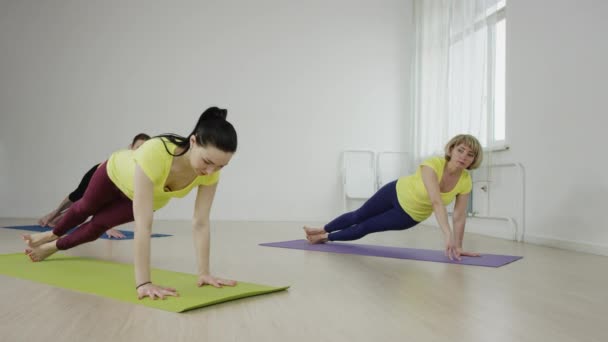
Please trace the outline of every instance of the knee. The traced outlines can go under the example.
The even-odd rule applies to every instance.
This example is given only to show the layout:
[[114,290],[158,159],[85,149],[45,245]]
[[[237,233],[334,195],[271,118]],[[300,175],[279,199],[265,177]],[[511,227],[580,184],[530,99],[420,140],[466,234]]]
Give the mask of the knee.
[[87,202],[80,200],[76,202],[69,208],[69,211],[76,215],[81,216],[86,215],[87,217],[93,214],[93,209],[89,206]]
[[357,224],[353,226],[352,226],[351,230],[352,234],[356,236],[358,238],[360,238],[368,234],[369,233],[366,228],[366,225],[364,224]]
[[351,211],[351,216],[353,221],[357,223],[361,222],[362,220],[362,216],[360,212],[360,210],[356,210],[352,212]]
[[97,221],[96,223],[94,219],[90,221],[90,225],[88,230],[94,235],[96,235],[96,238],[101,236],[104,232],[111,228],[108,225],[99,223]]

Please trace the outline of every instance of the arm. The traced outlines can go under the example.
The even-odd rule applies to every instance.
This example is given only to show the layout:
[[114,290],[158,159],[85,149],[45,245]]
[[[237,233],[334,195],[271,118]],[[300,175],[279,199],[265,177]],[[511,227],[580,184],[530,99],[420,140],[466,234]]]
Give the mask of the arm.
[[153,183],[137,164],[135,168],[133,211],[135,223],[134,250],[135,284],[138,295],[140,299],[146,296],[156,299],[155,297],[164,298],[164,295],[176,295],[175,290],[154,285],[150,275],[150,247],[151,231],[153,216]]
[[466,218],[466,210],[469,197],[469,194],[460,194],[456,196],[456,201],[454,209],[453,220],[453,224],[454,230],[455,240],[457,247],[462,248],[462,245],[464,233]]
[[462,251],[464,232],[465,231],[466,213],[467,204],[470,196],[470,192],[466,194],[460,194],[456,196],[456,201],[454,209],[453,219],[453,223],[456,246],[460,251],[460,255],[473,256],[481,256],[477,253],[469,252]]
[[193,218],[193,237],[198,266],[198,273],[199,277],[198,286],[209,284],[219,288],[223,285],[235,286],[236,282],[213,277],[210,273],[209,261],[210,251],[210,211],[217,187],[217,183],[210,186],[200,185],[198,188]]
[[456,248],[453,234],[449,223],[447,211],[441,199],[440,192],[439,181],[436,174],[433,169],[427,166],[423,165],[421,171],[422,175],[422,179],[430,199],[436,219],[443,233],[446,244],[446,255],[452,260],[454,255],[458,259],[460,258],[456,253]]
[[153,184],[140,167],[136,165],[135,176],[133,210],[135,223],[134,244],[134,261],[136,286],[151,280],[150,275],[150,239],[153,216]]
[[40,219],[39,218],[38,224],[43,227],[48,225],[52,222],[59,216],[60,216],[62,212],[70,207],[73,203],[73,202],[69,200],[69,197],[65,197],[62,201],[57,208],[52,211]]
[[210,186],[204,186],[200,185],[198,188],[193,218],[193,235],[198,267],[198,276],[210,275],[209,263],[210,247],[210,221],[209,219],[211,206],[216,192],[217,184]]
[[55,209],[55,213],[58,214],[69,208],[73,203],[69,198],[70,197],[66,197],[60,204],[58,208]]
[[433,169],[423,165],[422,168],[422,179],[430,199],[436,219],[446,239],[450,238],[453,235],[449,224],[447,211],[441,199],[440,194],[439,181]]

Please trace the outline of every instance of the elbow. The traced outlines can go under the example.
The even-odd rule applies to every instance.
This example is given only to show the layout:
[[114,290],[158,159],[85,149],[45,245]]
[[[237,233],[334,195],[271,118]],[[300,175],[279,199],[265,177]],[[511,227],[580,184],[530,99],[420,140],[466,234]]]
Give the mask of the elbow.
[[444,205],[440,199],[432,199],[431,202],[431,204],[434,210],[441,209],[439,208],[444,208]]
[[466,219],[466,215],[461,213],[454,212],[453,215],[454,224],[464,226]]

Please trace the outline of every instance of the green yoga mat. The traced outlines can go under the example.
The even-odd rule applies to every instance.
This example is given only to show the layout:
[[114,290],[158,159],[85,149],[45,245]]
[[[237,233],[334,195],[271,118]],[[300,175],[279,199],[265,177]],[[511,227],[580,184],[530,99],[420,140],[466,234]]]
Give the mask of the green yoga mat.
[[275,287],[242,282],[233,287],[215,288],[210,286],[196,287],[197,276],[191,274],[155,269],[151,270],[152,278],[156,284],[174,288],[178,291],[179,297],[170,297],[164,300],[138,299],[134,286],[133,265],[56,254],[42,262],[33,262],[22,253],[0,255],[0,274],[33,281],[73,290],[143,305],[172,312],[182,312],[227,301],[285,290],[289,287]]

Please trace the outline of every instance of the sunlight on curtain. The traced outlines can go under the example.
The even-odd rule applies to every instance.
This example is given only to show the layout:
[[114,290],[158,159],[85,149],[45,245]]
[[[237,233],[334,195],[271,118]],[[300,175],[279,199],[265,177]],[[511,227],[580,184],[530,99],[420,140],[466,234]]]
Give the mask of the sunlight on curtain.
[[[494,51],[495,42],[489,39],[489,28],[496,25],[496,10],[505,6],[504,1],[488,0],[415,0],[416,44],[415,63],[414,67],[412,144],[413,156],[417,161],[431,155],[441,153],[446,142],[456,134],[467,133],[476,136],[484,146],[502,137],[494,137],[495,125],[501,125],[504,133],[504,102],[496,105],[503,109],[494,122],[494,104],[488,100],[488,96],[494,97],[495,92],[504,91],[504,50]],[[494,88],[494,54],[503,56],[499,67],[503,67],[502,88]],[[504,37],[504,19],[503,26],[495,30]]]

